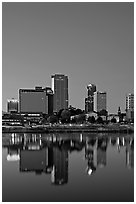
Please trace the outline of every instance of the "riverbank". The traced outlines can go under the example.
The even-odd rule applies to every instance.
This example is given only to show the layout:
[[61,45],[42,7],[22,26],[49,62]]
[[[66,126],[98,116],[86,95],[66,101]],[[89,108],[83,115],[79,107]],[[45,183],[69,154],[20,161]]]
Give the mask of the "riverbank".
[[26,133],[63,133],[82,132],[95,133],[133,133],[134,131],[134,127],[131,125],[109,124],[108,125],[88,124],[68,124],[64,125],[60,124],[58,125],[40,125],[31,127],[15,126],[3,126],[2,128],[2,132],[5,133],[17,133],[21,132]]

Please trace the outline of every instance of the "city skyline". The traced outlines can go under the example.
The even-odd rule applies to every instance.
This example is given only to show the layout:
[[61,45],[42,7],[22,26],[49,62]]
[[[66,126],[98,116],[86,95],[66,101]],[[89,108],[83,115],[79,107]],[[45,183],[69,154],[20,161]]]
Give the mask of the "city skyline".
[[[21,91],[28,93],[32,92],[30,95],[35,92],[36,94],[36,92],[41,94],[42,92],[50,95],[50,94],[55,96],[54,101],[53,98],[48,101],[48,105],[46,104],[47,103],[43,104],[45,109],[51,109],[47,111],[48,112],[49,111],[50,113],[57,112],[62,109],[68,109],[71,105],[70,103],[68,107],[68,100],[69,96],[68,91],[68,76],[60,74],[55,74],[50,76],[52,81],[51,87],[47,87],[35,86],[35,88],[31,88],[19,89],[18,92],[18,96],[16,99],[12,98],[11,99],[7,99],[6,108],[7,106],[6,110],[8,113],[9,106],[9,102],[14,101],[18,101],[18,106],[20,107],[22,102],[21,103],[20,96],[20,92],[23,92]],[[98,112],[101,110],[106,110],[108,111],[106,107],[107,101],[107,94],[106,92],[102,92],[96,89],[96,85],[94,84],[91,84],[87,85],[87,93],[88,97],[86,98],[85,99],[84,104],[84,108],[83,110],[87,112],[91,112],[95,111]],[[33,96],[32,98],[29,96],[27,96],[27,101],[26,101],[25,101],[26,104],[25,105],[27,106],[31,104]],[[33,111],[37,112],[36,109],[40,106],[36,107],[36,103],[38,104],[36,100],[43,100],[39,94],[40,97],[32,101],[35,101],[35,110],[33,106]],[[132,95],[133,97],[133,109],[134,107],[134,94],[132,93],[127,93],[125,99]],[[93,94],[92,97],[92,103],[90,100],[91,94]],[[19,112],[21,112],[21,107],[20,109],[19,107]],[[60,98],[64,99],[61,102]],[[125,112],[127,110],[126,106],[125,108]],[[100,97],[101,96],[98,97],[98,95],[103,95]],[[95,98],[99,97],[99,100]],[[64,88],[62,85],[64,85],[65,84]],[[53,109],[53,105],[54,107],[54,112]],[[26,103],[26,102],[28,102],[28,104]],[[11,110],[13,108],[12,106]],[[74,107],[77,108],[79,107]],[[49,94],[48,92],[49,90]]]
[[18,98],[18,88],[32,88],[36,86],[43,86],[41,87],[51,86],[50,76],[59,73],[69,76],[69,105],[84,109],[84,99],[86,96],[86,86],[90,83],[97,84],[98,90],[107,92],[107,110],[110,112],[117,112],[119,105],[122,111],[125,111],[125,94],[134,92],[134,56],[133,7],[133,2],[113,3],[96,3],[92,2],[86,3],[51,3],[47,2],[41,3],[15,3],[3,2],[2,31],[3,36],[2,43],[3,62],[2,99],[2,110],[6,110],[7,99],[12,98]]

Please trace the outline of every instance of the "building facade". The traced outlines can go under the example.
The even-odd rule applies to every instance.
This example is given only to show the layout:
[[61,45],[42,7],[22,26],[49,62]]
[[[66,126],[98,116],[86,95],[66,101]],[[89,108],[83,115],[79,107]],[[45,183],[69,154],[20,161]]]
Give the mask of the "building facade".
[[53,112],[53,92],[51,88],[50,87],[46,87],[45,90],[47,98],[47,104],[48,110],[48,114],[52,114]]
[[94,110],[94,94],[96,91],[96,86],[93,84],[89,84],[87,87],[87,98],[85,98],[85,111],[86,113],[91,112],[95,111]]
[[129,93],[127,97],[126,95],[126,110],[130,109],[128,110],[134,110],[134,94]]
[[99,112],[102,110],[107,110],[107,93],[105,92],[101,92],[97,91],[94,95],[94,111]]
[[54,96],[53,97],[53,110],[54,112],[58,112],[61,109],[67,109],[68,107],[68,76],[67,76],[60,74],[56,74],[51,76],[52,80],[52,88]]
[[19,92],[19,107],[20,113],[34,113],[47,114],[51,114],[53,111],[53,92],[50,87],[45,88],[39,87],[35,87],[35,89],[20,89]]
[[14,99],[9,99],[7,102],[7,112],[12,113],[10,112],[14,112],[17,113],[18,111],[18,104],[19,104],[18,100]]
[[133,121],[134,119],[134,94],[130,93],[126,96],[126,119],[129,121]]

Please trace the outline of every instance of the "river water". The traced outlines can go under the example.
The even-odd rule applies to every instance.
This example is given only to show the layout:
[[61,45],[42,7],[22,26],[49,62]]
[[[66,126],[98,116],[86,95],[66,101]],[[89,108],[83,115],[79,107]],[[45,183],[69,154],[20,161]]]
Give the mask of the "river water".
[[134,201],[134,135],[114,134],[89,134],[83,133],[71,134],[34,134],[14,133],[10,134],[2,133],[2,201],[11,202],[62,202],[87,202],[130,202]]

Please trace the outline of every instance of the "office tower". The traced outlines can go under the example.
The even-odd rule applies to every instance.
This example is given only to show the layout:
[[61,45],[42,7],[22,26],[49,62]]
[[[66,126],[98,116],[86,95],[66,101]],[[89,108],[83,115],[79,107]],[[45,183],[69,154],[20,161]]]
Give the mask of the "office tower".
[[59,149],[59,147],[53,147],[53,169],[51,175],[52,183],[57,185],[61,185],[67,183],[68,181],[68,151],[64,149]]
[[107,96],[106,92],[101,92],[97,91],[94,95],[94,109],[96,112],[100,112],[102,110],[106,110],[107,108]]
[[129,93],[127,97],[126,95],[126,110],[131,109],[129,110],[134,110],[134,94]]
[[96,86],[93,84],[89,84],[87,87],[87,98],[85,98],[85,109],[86,113],[89,112],[93,112],[94,110],[94,94],[96,91]]
[[68,107],[68,77],[64,75],[60,74],[56,74],[51,76],[52,80],[52,88],[54,96],[53,97],[54,104],[53,105],[53,110],[54,112],[58,112],[61,109],[67,109]]
[[129,93],[127,97],[126,95],[126,117],[128,121],[132,120],[133,122],[134,118],[134,94]]
[[18,111],[18,100],[17,100],[13,98],[13,99],[8,100],[7,103],[7,112],[11,112],[9,113],[13,112],[17,113]]
[[19,99],[20,113],[38,113],[49,114],[53,112],[53,91],[48,87],[44,88],[40,87],[35,87],[35,89],[20,89],[19,92]]

